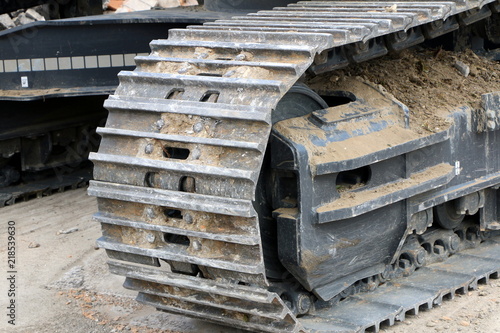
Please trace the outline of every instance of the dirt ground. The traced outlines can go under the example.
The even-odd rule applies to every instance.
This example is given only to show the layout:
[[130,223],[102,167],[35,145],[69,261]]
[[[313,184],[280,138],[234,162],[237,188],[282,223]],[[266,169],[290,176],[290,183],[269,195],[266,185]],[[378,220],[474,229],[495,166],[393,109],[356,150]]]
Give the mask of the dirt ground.
[[[109,274],[106,265],[106,256],[103,250],[95,248],[95,241],[100,235],[100,226],[90,218],[97,208],[95,198],[86,196],[86,189],[78,189],[0,209],[1,232],[0,267],[1,276],[0,291],[0,308],[5,310],[7,305],[5,295],[9,287],[6,283],[6,254],[7,221],[16,221],[17,265],[16,326],[9,325],[4,313],[0,318],[0,332],[41,333],[86,333],[90,332],[103,333],[119,332],[172,333],[230,333],[232,329],[199,321],[159,312],[135,302],[135,294],[122,288],[123,278]],[[485,333],[500,332],[500,280],[492,280],[465,295],[459,295],[432,310],[422,312],[416,316],[409,316],[406,321],[380,331],[389,333],[440,332],[478,332]]]

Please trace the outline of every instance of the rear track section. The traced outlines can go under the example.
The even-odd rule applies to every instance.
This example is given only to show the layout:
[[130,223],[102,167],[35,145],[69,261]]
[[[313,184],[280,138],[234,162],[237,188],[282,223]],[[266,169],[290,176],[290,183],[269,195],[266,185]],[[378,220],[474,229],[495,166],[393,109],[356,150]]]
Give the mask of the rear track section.
[[[385,2],[376,3],[307,1],[285,7],[169,32],[169,39],[153,41],[151,55],[136,58],[137,70],[120,74],[120,86],[104,105],[110,112],[106,127],[98,130],[103,137],[99,152],[91,155],[96,170],[88,192],[98,197],[99,211],[94,218],[102,223],[103,236],[98,242],[115,261],[110,262],[111,271],[127,277],[125,287],[139,291],[138,300],[162,310],[200,318],[247,330],[263,332],[340,331],[361,331],[403,319],[406,312],[439,303],[443,296],[475,286],[478,280],[497,277],[500,267],[498,243],[491,239],[485,246],[451,257],[461,265],[480,261],[485,264],[473,272],[459,272],[447,263],[421,269],[402,283],[391,283],[372,293],[352,298],[338,306],[298,319],[275,292],[269,291],[258,217],[253,205],[258,180],[271,128],[271,112],[278,102],[307,69],[320,73],[383,55],[390,50],[402,49],[482,19],[499,10],[500,3],[492,1]],[[160,265],[168,262],[173,272],[166,271]],[[434,278],[442,275],[451,276],[445,280]],[[447,283],[431,285],[430,280]]]

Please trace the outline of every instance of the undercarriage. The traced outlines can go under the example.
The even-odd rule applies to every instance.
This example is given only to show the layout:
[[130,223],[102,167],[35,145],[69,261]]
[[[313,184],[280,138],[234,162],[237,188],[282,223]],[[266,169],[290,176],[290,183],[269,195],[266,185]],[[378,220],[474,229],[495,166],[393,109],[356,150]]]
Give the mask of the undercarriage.
[[500,158],[498,153],[500,120],[500,84],[496,84],[470,104],[447,109],[426,105],[435,123],[423,122],[421,116],[379,85],[363,77],[341,75],[331,80],[341,69],[404,50],[450,33],[467,46],[481,40],[496,44],[499,1],[407,2],[371,2],[303,1],[296,4],[182,29],[169,29],[169,38],[152,41],[150,54],[135,58],[137,69],[119,73],[120,85],[104,104],[110,113],[105,126],[96,131],[103,137],[98,153],[91,153],[95,181],[91,181],[89,193],[98,197],[99,211],[94,218],[102,224],[103,236],[98,242],[111,259],[109,265],[112,272],[126,277],[125,287],[139,291],[138,300],[162,310],[258,332],[331,332],[362,331],[404,320],[405,315],[440,303],[443,298],[475,287],[478,282],[499,277]]

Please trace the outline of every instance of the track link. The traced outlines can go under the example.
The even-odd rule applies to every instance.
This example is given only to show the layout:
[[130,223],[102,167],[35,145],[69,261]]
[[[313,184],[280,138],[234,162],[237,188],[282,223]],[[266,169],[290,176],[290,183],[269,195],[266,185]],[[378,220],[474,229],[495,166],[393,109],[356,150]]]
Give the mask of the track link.
[[[110,112],[106,128],[98,129],[103,138],[99,152],[89,156],[96,166],[88,192],[98,197],[99,211],[94,218],[102,223],[103,235],[98,242],[111,258],[127,262],[110,262],[110,271],[127,277],[125,287],[139,291],[138,301],[169,311],[254,331],[269,332],[299,332],[309,330],[307,317],[303,326],[276,293],[268,290],[258,217],[253,206],[257,182],[271,128],[271,110],[309,67],[316,73],[330,70],[385,54],[389,44],[394,49],[407,47],[422,40],[422,36],[433,37],[481,19],[498,10],[498,2],[485,1],[409,2],[367,4],[360,2],[338,2],[306,1],[287,7],[169,32],[169,40],[152,41],[150,56],[136,58],[137,70],[119,74],[120,86],[104,105]],[[408,306],[398,305],[385,308],[360,326],[348,319],[340,324],[328,314],[324,319],[327,331],[346,330],[357,331],[402,317]],[[449,290],[470,287],[474,278],[469,277],[468,285],[448,286]],[[164,271],[162,262],[168,262],[173,272]],[[425,304],[432,304],[437,296],[428,297]],[[414,302],[412,309],[421,305]]]

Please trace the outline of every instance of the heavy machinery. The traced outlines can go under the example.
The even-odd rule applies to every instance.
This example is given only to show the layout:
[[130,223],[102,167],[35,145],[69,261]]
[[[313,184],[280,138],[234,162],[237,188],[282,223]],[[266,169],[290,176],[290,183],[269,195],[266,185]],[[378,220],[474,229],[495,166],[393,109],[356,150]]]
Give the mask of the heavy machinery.
[[0,129],[0,207],[28,199],[79,186],[84,186],[91,176],[91,170],[88,161],[89,152],[97,149],[100,137],[95,134],[95,128],[106,120],[107,112],[102,106],[105,99],[118,85],[117,73],[121,70],[133,70],[135,56],[147,53],[149,40],[156,38],[165,38],[169,29],[184,27],[190,24],[197,24],[223,17],[227,15],[203,11],[194,17],[190,16],[188,11],[174,10],[167,17],[160,11],[153,11],[125,14],[72,17],[102,11],[102,2],[93,0],[19,0],[0,3],[0,13],[43,3],[49,5],[53,18],[66,17],[61,20],[40,21],[0,31],[0,113],[3,120]]
[[[72,69],[71,56],[78,52],[78,41],[74,39],[75,29],[68,26],[64,36],[74,38],[64,40],[53,35],[58,26],[52,22],[36,22],[0,32],[0,112],[3,119],[0,134],[0,207],[33,197],[51,194],[53,192],[84,185],[89,178],[89,171],[85,169],[89,151],[96,149],[99,139],[95,132],[95,128],[106,119],[107,113],[102,106],[103,99],[115,88],[108,83],[104,88],[93,89],[91,85],[75,85],[75,81],[85,80],[77,74],[84,66],[77,67],[75,62]],[[45,3],[48,17],[53,19],[97,14],[102,13],[102,0],[54,0],[50,1],[30,0],[8,0],[0,4],[0,15]],[[93,51],[85,50],[87,56]],[[99,83],[106,82],[104,77]]]
[[331,80],[308,88],[311,77],[332,75],[338,69],[408,48],[454,31],[452,38],[473,35],[497,44],[500,1],[439,1],[435,2],[261,1],[205,0],[206,9],[265,9],[258,12],[168,32],[170,38],[151,41],[151,54],[134,58],[138,68],[119,73],[120,85],[104,104],[110,113],[105,127],[97,129],[102,138],[98,153],[91,154],[95,180],[90,182],[89,193],[98,197],[99,211],[94,218],[102,223],[103,236],[97,242],[110,256],[109,270],[126,278],[124,287],[139,291],[138,300],[162,310],[258,332],[337,332],[373,330],[440,302],[442,298],[475,286],[478,282],[498,277],[500,266],[499,225],[500,209],[500,156],[499,152],[500,90],[498,85],[478,98],[478,107],[465,106],[447,111],[425,106],[442,121],[430,131],[419,128],[418,115],[379,86],[358,78],[344,77],[334,86]]

